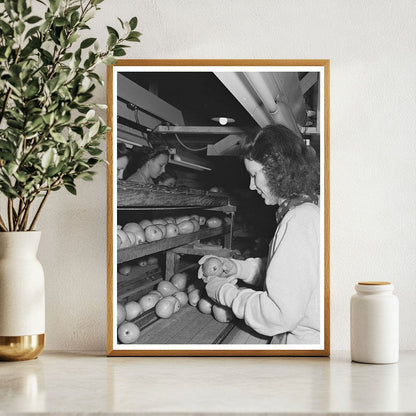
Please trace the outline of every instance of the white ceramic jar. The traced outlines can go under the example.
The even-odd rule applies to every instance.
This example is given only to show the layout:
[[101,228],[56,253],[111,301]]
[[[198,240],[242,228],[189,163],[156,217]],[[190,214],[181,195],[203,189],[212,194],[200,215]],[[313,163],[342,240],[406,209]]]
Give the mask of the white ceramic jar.
[[359,282],[355,287],[357,293],[351,297],[350,312],[351,336],[351,360],[364,363],[383,364],[394,363],[398,361],[399,357],[399,308],[398,299],[393,293],[394,286],[389,282],[367,281],[369,282]]

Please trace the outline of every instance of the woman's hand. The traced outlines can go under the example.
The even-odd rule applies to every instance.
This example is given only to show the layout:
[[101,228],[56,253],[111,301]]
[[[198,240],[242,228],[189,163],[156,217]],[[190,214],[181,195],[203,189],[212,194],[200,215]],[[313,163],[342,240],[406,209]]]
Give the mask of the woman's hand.
[[236,285],[237,279],[234,275],[226,278],[222,277],[209,277],[205,288],[207,294],[212,300],[225,306],[232,306],[228,302],[228,297],[231,301],[235,297],[238,292],[238,289]]
[[201,265],[198,270],[198,278],[202,280],[206,283],[208,282],[210,277],[215,277],[226,278],[232,276],[236,279],[237,268],[234,262],[227,258],[219,257],[211,255],[205,255],[197,262]]

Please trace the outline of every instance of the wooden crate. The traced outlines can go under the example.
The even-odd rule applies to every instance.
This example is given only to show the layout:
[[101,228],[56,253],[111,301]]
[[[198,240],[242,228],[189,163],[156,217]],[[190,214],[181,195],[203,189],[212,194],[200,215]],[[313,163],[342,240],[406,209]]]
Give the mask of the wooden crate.
[[138,343],[143,344],[229,344],[265,344],[270,342],[269,337],[265,337],[258,334],[248,328],[242,323],[236,320],[228,323],[222,323],[217,321],[210,315],[201,313],[196,307],[186,305],[170,318],[166,319],[160,319],[154,314],[154,310],[150,310],[136,319],[135,322],[142,330]]
[[119,302],[126,302],[139,299],[142,296],[147,293],[163,279],[161,268],[156,265],[144,266],[133,265],[131,272],[127,276],[117,273],[117,298]]

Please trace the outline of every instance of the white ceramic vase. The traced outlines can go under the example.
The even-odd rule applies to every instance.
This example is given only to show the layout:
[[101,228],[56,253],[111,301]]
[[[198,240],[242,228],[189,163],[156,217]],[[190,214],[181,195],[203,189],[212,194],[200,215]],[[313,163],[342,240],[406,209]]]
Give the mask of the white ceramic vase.
[[27,360],[35,358],[41,353],[44,347],[45,329],[45,298],[44,275],[42,266],[36,257],[41,235],[41,231],[29,231],[25,232],[0,232],[0,360],[14,361],[21,360]]

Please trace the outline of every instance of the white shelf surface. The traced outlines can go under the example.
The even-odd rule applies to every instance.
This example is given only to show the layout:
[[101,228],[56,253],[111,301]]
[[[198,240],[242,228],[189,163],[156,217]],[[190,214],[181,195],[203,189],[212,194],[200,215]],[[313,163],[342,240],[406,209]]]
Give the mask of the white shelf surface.
[[36,360],[20,362],[0,362],[0,415],[12,415],[30,412],[35,414],[98,415],[127,413],[140,415],[149,414],[213,415],[218,414],[270,415],[305,414],[343,415],[396,414],[416,414],[416,351],[402,351],[398,364],[376,365],[352,363],[348,352],[333,352],[331,358],[273,357],[105,357],[103,353],[59,352],[45,352]]

